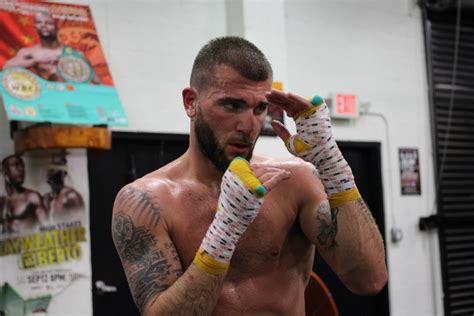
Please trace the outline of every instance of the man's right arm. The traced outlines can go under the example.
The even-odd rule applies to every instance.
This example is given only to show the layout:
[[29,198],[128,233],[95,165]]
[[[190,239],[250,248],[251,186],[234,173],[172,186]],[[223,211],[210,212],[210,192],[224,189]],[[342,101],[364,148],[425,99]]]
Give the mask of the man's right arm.
[[[248,162],[241,158],[236,158],[231,163],[222,180],[217,212],[197,252],[193,262],[183,274],[178,254],[166,228],[166,221],[161,216],[161,205],[144,190],[130,185],[121,190],[116,199],[112,224],[112,232],[115,244],[122,261],[134,300],[143,315],[207,315],[211,314],[217,302],[234,251],[242,235],[257,215],[263,202],[263,195],[283,180],[290,176],[289,172],[278,168],[261,166],[252,171]],[[261,184],[257,177],[265,180]]]
[[112,226],[112,233],[115,245],[121,258],[131,291],[137,306],[143,315],[172,315],[176,314],[189,315],[203,315],[210,314],[217,302],[226,273],[216,275],[205,272],[193,264],[183,273],[178,253],[167,231],[165,222],[161,215],[161,206],[142,189],[129,185],[120,191],[115,202]]
[[5,69],[11,67],[18,67],[27,68],[35,66],[37,62],[37,61],[34,57],[34,55],[31,48],[23,48],[18,51],[17,55],[9,60],[4,64],[3,69]]

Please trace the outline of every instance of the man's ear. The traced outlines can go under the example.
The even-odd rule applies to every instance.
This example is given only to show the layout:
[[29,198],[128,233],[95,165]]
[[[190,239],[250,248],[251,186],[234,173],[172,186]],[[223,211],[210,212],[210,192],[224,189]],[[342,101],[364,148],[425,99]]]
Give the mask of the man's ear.
[[195,89],[190,87],[186,87],[188,88],[184,88],[182,92],[183,104],[187,115],[191,118],[195,116],[197,112],[197,93]]

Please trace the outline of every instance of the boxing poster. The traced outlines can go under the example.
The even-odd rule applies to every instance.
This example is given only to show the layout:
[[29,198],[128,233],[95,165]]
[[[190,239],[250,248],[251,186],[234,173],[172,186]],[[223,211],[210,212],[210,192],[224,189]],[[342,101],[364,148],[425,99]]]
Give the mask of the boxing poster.
[[402,195],[420,195],[421,193],[420,173],[419,166],[419,160],[418,149],[414,148],[399,148],[400,175],[401,179],[401,191]]
[[0,8],[0,93],[3,98],[3,104],[9,120],[94,125],[127,125],[127,120],[105,58],[91,14],[89,6],[31,1],[1,0]]
[[90,244],[87,206],[82,190],[77,187],[75,179],[79,177],[80,170],[68,163],[66,152],[57,152],[44,157],[26,157],[9,154],[0,156],[0,264],[0,315],[90,315],[92,310],[91,283]]

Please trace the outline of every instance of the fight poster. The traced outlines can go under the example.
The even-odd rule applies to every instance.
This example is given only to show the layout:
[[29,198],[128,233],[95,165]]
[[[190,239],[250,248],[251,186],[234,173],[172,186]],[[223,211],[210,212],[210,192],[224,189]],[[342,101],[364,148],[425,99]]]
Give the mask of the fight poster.
[[69,164],[67,152],[56,152],[44,157],[25,157],[12,154],[1,156],[0,197],[0,315],[90,315],[92,310],[91,281],[90,246],[88,214],[82,187],[85,185],[75,182],[79,175],[77,163]]
[[419,164],[419,158],[418,149],[412,148],[399,148],[400,175],[401,179],[401,191],[402,195],[420,195],[421,193],[420,175]]
[[1,0],[0,8],[0,93],[3,98],[3,103],[9,120],[94,125],[127,125],[127,120],[105,58],[91,14],[88,6],[33,1],[25,1]]

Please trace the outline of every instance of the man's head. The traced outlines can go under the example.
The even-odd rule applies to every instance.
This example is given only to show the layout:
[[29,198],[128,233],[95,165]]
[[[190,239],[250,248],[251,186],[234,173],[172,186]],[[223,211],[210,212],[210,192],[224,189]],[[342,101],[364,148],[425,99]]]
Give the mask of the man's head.
[[201,49],[196,58],[193,67],[191,77],[191,87],[183,90],[183,100],[185,104],[187,114],[191,117],[192,129],[198,146],[202,154],[212,162],[217,169],[224,171],[235,156],[241,156],[250,159],[264,120],[268,103],[265,96],[265,92],[271,90],[272,76],[272,69],[267,59],[257,47],[245,39],[234,37],[223,37],[212,40]]
[[61,190],[64,186],[64,180],[68,172],[62,169],[55,168],[51,168],[47,170],[47,182],[51,187],[52,191],[57,191]]
[[49,166],[47,170],[47,182],[50,186],[53,191],[59,192],[64,186],[64,180],[67,175],[67,161],[66,157],[67,153],[66,151],[62,151],[51,154],[50,158],[50,162]]
[[230,67],[237,71],[241,76],[252,81],[264,81],[272,78],[273,74],[271,66],[264,54],[252,43],[245,39],[233,36],[226,36],[217,38],[210,41],[204,46],[200,50],[194,61],[190,78],[190,85],[199,91],[213,84],[214,74],[218,65],[225,65]]
[[42,40],[53,41],[57,40],[57,26],[56,22],[53,18],[49,12],[40,11],[35,14],[35,18],[34,22],[35,28],[39,36]]
[[1,163],[2,169],[6,182],[17,186],[23,184],[25,176],[25,166],[23,161],[20,156],[15,155],[11,155],[4,158]]

